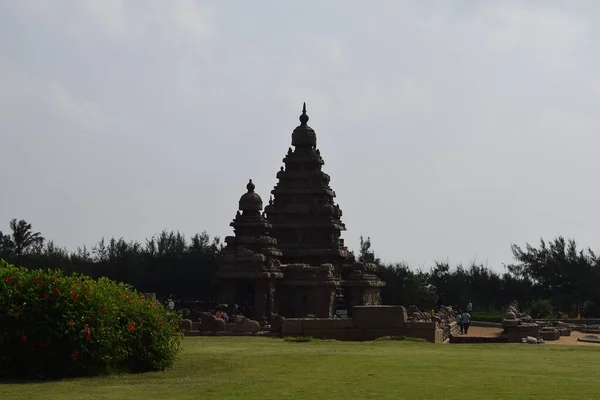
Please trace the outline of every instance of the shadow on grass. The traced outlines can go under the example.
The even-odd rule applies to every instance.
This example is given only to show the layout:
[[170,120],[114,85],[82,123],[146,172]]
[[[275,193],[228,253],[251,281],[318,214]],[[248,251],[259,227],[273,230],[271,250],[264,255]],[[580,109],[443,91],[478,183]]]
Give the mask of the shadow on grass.
[[122,370],[120,371],[114,371],[94,374],[56,377],[48,376],[39,376],[31,378],[21,378],[10,376],[10,374],[0,374],[0,385],[29,385],[39,383],[45,383],[68,382],[78,381],[103,377],[136,376],[142,376],[153,373],[160,372],[165,372],[153,370],[149,371],[126,371]]

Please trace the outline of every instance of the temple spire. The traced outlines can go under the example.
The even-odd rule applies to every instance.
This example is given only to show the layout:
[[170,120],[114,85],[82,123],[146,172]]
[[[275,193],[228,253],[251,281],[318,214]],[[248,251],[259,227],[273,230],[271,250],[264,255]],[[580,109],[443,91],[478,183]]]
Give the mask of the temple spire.
[[303,106],[303,108],[302,113],[299,119],[300,119],[301,125],[303,126],[307,125],[307,123],[309,119],[308,115],[306,113],[306,104],[304,101]]

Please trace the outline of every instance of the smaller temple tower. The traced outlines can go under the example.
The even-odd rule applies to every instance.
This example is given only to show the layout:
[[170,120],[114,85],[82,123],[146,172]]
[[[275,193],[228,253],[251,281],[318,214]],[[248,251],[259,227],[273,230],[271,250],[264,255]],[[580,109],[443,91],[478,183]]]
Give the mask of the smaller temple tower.
[[280,261],[281,253],[277,247],[277,240],[270,236],[271,225],[261,212],[263,205],[262,199],[255,191],[255,186],[251,179],[246,187],[248,191],[239,199],[239,209],[234,220],[230,224],[234,229],[235,236],[229,236],[225,238],[226,245],[224,257],[216,276],[216,283],[219,287],[219,302],[229,304],[238,304],[242,309],[245,315],[261,322],[266,321],[275,310],[275,296],[276,280],[283,278]]

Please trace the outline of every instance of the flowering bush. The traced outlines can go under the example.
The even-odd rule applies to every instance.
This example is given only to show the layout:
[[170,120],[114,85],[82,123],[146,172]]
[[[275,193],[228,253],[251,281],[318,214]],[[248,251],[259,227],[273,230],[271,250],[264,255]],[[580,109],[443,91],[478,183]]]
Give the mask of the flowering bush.
[[161,304],[140,294],[128,285],[103,278],[96,280],[80,275],[65,276],[59,271],[30,270],[12,266],[0,259],[0,376],[27,378],[54,378],[70,376],[82,376],[125,371],[136,372],[165,369],[173,364],[179,352],[182,333],[179,327],[180,315],[167,312]]

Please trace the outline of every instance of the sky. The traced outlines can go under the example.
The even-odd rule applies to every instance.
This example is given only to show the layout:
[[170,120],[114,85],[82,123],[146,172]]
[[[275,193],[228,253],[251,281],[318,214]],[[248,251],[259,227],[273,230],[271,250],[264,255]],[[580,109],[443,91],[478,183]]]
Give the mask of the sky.
[[181,231],[189,236],[205,230],[212,236],[227,236],[241,196],[250,177],[266,203],[305,101],[310,120],[348,230],[342,235],[350,249],[357,249],[360,235],[370,236],[376,256],[388,262],[405,262],[413,268],[428,268],[436,261],[460,263],[480,262],[499,272],[512,260],[510,244],[523,245],[562,235],[576,240],[580,246],[599,250],[599,213],[600,83],[600,25],[600,3],[593,1],[524,1],[344,0],[288,2],[281,1],[105,0],[0,0],[0,230],[7,231],[10,218],[25,219],[46,237],[71,250],[112,236],[141,241],[164,229]]

